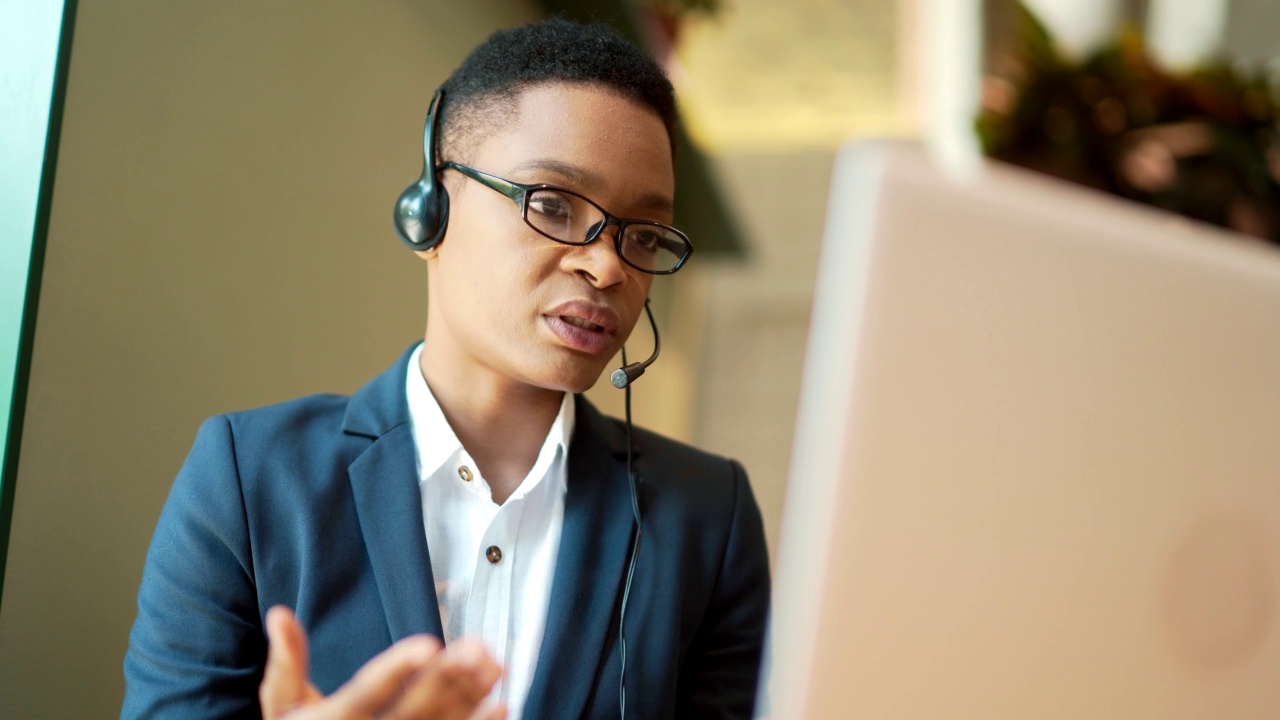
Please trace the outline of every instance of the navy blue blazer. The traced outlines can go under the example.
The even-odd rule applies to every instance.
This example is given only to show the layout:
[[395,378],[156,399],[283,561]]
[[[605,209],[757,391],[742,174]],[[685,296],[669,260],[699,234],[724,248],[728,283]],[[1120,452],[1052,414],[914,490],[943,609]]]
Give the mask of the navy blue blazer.
[[[202,426],[164,506],[147,556],[125,665],[126,691],[121,717],[258,717],[257,691],[266,657],[264,618],[267,608],[280,603],[293,608],[310,637],[312,681],[327,695],[351,677],[362,664],[400,638],[417,633],[443,634],[424,531],[414,447],[404,389],[408,351],[396,364],[352,396],[322,395],[209,419]],[[644,532],[626,615],[628,716],[638,718],[750,718],[769,605],[768,563],[761,518],[743,469],[737,464],[636,428],[633,463],[639,483]],[[624,426],[577,396],[575,429],[569,449],[564,523],[541,651],[523,715],[529,719],[618,717],[618,613],[633,534]]]

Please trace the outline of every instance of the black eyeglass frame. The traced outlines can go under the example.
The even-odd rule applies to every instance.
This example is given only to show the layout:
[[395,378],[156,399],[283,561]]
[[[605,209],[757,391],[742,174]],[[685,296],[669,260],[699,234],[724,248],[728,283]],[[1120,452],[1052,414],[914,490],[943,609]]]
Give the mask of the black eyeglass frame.
[[[583,246],[595,241],[608,226],[617,226],[619,230],[615,234],[615,249],[620,259],[628,265],[644,273],[655,275],[669,275],[679,271],[692,254],[694,247],[687,235],[675,227],[652,221],[617,217],[608,212],[597,203],[577,192],[551,184],[526,184],[518,183],[451,161],[445,161],[438,166],[437,171],[452,169],[473,180],[511,199],[517,206],[525,223],[541,235],[561,244],[577,246]],[[549,190],[577,197],[599,211],[605,218],[603,222],[597,224],[589,236],[580,243],[553,237],[536,226],[528,218],[528,198],[531,193],[540,190]],[[673,268],[666,270],[652,270],[643,268],[632,262],[622,253],[622,241],[627,227],[632,225],[645,225],[658,227],[673,233],[684,242],[685,250]]]

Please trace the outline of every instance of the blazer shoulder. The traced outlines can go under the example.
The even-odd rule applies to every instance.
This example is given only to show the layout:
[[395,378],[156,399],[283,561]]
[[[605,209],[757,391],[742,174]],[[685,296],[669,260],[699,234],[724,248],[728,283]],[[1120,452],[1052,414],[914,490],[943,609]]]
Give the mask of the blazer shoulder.
[[226,413],[222,416],[234,427],[257,432],[295,432],[317,424],[341,426],[351,396],[326,393],[308,395],[269,405]]
[[[632,442],[636,460],[655,470],[684,469],[698,475],[721,475],[735,471],[745,475],[741,465],[735,460],[700,449],[682,441],[668,437],[638,425],[632,424]],[[579,422],[586,421],[595,434],[602,438],[615,454],[625,458],[627,429],[624,421],[601,412],[592,405],[585,403],[580,408]]]
[[738,474],[745,476],[745,471],[737,460],[719,455],[640,427],[633,427],[633,438],[636,451],[643,455],[645,464],[653,468],[669,472],[673,471],[705,478],[717,478],[728,479],[729,475]]
[[[672,511],[698,519],[708,520],[715,516],[727,520],[743,503],[754,509],[755,501],[745,469],[737,460],[709,452],[638,426],[633,426],[633,467],[643,489],[643,493],[655,510]],[[625,462],[625,422],[602,414],[602,421],[612,425],[618,436],[622,438],[620,459]]]
[[368,439],[344,433],[343,425],[350,397],[336,394],[316,394],[258,408],[233,412],[210,418],[202,426],[201,435],[211,428],[223,428],[219,434],[231,455],[243,484],[251,488],[258,479],[268,477],[328,477],[340,468],[344,469],[369,443]]

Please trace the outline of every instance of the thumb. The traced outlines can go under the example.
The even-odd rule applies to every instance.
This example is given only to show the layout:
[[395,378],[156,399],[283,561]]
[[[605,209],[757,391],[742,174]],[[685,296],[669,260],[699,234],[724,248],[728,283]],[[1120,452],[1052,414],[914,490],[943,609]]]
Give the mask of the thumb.
[[269,643],[267,660],[259,695],[264,718],[276,718],[294,709],[320,699],[319,692],[308,682],[309,666],[307,639],[304,631],[292,612],[284,606],[274,606],[268,611],[265,624]]

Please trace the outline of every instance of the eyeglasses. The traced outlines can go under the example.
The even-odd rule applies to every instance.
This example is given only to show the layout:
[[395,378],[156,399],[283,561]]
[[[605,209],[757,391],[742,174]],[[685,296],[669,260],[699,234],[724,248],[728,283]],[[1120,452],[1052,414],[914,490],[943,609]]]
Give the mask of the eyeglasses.
[[540,234],[559,243],[571,245],[586,245],[596,240],[607,227],[616,225],[615,244],[619,257],[631,267],[649,274],[671,274],[679,270],[693,252],[693,246],[686,235],[673,227],[650,221],[621,218],[611,215],[593,201],[575,192],[547,184],[525,184],[517,183],[453,162],[443,162],[440,169],[452,169],[473,180],[508,197],[516,203],[525,222]]

